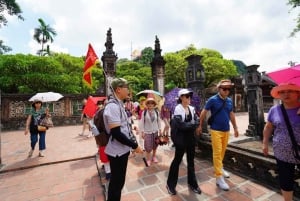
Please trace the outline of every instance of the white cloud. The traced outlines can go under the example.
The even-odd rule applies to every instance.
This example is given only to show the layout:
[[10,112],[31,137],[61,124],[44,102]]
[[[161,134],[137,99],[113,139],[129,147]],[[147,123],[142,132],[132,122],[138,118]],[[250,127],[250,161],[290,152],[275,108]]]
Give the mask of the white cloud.
[[91,0],[87,1],[81,0],[68,1],[64,0],[19,0],[25,19],[24,23],[11,17],[7,27],[0,31],[0,36],[5,39],[7,45],[11,46],[15,53],[34,53],[41,47],[33,41],[29,31],[38,26],[38,18],[42,18],[48,24],[54,28],[58,33],[50,47],[53,51],[65,52],[75,56],[86,55],[88,42],[92,45],[100,58],[105,48],[106,32],[111,26],[115,51],[119,58],[130,57],[130,51],[147,47],[154,47],[155,35],[159,38],[163,54],[167,52],[173,52],[184,48],[193,43],[198,48],[208,48],[218,50],[226,59],[235,59],[244,61],[248,65],[257,64],[261,66],[258,70],[267,71],[286,66],[290,60],[300,62],[299,53],[299,37],[293,38],[288,37],[295,25],[296,13],[287,13],[291,9],[286,5],[288,0],[242,0],[229,0],[225,1],[209,0],[162,0],[158,1],[136,0],[117,0],[105,1]]

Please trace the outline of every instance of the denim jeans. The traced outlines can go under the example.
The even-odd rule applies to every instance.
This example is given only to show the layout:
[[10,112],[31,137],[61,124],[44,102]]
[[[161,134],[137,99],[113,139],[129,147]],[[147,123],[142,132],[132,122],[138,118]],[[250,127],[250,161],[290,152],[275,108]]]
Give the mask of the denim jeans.
[[[31,146],[32,150],[34,150],[36,143],[39,141],[39,150],[43,150],[47,148],[46,147],[45,140],[46,132],[40,132],[36,133],[32,133],[30,134]],[[39,135],[39,139],[38,138]]]

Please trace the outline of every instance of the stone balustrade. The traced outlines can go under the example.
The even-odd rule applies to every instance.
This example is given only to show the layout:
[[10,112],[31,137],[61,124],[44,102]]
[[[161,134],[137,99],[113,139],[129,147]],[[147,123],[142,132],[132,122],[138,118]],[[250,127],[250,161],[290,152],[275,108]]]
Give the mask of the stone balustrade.
[[[239,175],[249,177],[254,180],[264,185],[280,190],[278,182],[278,175],[277,170],[276,161],[273,155],[267,157],[263,155],[261,148],[259,149],[250,147],[252,143],[257,145],[262,142],[254,138],[252,140],[242,141],[233,142],[228,145],[224,160],[223,161],[225,168]],[[208,134],[203,134],[200,140],[198,140],[198,151],[197,156],[202,158],[206,158],[212,161],[212,148],[210,138]],[[295,190],[294,194],[296,198],[300,198],[300,188],[299,184],[300,180],[300,172],[299,168],[296,168],[295,186]]]

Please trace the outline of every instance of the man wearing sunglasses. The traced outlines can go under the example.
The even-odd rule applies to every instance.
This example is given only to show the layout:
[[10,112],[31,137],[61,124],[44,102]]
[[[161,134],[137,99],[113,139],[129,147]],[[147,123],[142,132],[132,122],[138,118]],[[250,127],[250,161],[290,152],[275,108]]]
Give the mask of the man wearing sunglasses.
[[218,93],[208,99],[206,104],[200,115],[200,124],[198,128],[198,132],[202,132],[202,125],[208,111],[210,111],[212,115],[212,120],[210,125],[211,143],[212,141],[213,159],[214,171],[216,178],[216,185],[223,190],[227,191],[229,190],[229,186],[224,179],[224,177],[228,178],[231,176],[223,168],[223,160],[227,146],[230,133],[229,134],[230,129],[229,120],[232,124],[234,129],[234,136],[237,137],[239,135],[235,117],[233,110],[233,105],[232,100],[228,97],[231,89],[234,84],[229,80],[222,80],[217,84]]

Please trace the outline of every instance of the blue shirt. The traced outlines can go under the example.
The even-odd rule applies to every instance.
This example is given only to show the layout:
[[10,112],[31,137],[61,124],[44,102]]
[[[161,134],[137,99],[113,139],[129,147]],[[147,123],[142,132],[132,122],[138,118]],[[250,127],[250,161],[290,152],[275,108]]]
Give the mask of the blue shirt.
[[[232,101],[229,97],[225,98],[225,100],[221,98],[219,94],[217,94],[209,98],[204,108],[206,109],[204,110],[210,110],[211,114],[212,115],[219,110],[219,108],[223,107],[217,114],[213,116],[213,120],[211,125],[210,128],[214,130],[223,131],[227,132],[228,131],[230,130],[230,126],[229,124],[230,118],[230,114],[233,110],[233,106]],[[224,101],[226,102],[224,108],[223,105]]]

